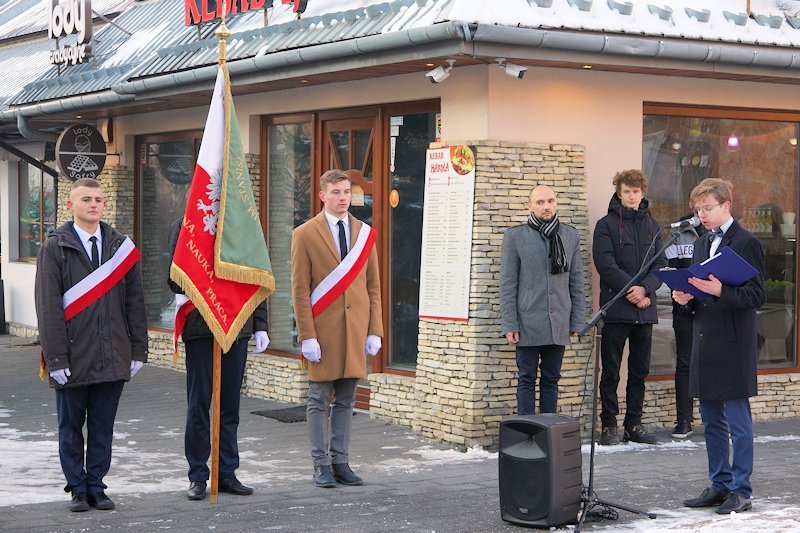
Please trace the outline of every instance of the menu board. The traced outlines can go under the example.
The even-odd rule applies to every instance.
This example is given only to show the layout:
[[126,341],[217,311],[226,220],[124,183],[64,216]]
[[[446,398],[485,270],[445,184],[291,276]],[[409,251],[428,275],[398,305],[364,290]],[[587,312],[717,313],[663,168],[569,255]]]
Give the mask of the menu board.
[[475,151],[471,146],[453,146],[427,150],[424,198],[420,282],[419,316],[425,318],[440,318],[464,321],[468,319],[474,194],[475,188]]

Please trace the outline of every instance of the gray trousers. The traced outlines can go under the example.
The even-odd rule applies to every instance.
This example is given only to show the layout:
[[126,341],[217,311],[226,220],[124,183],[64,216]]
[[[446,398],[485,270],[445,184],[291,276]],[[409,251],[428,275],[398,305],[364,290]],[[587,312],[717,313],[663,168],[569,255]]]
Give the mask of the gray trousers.
[[348,452],[351,434],[354,403],[357,378],[344,378],[333,381],[317,382],[310,382],[309,397],[307,408],[308,431],[311,454],[314,466],[328,466],[332,464],[344,464],[349,462]]

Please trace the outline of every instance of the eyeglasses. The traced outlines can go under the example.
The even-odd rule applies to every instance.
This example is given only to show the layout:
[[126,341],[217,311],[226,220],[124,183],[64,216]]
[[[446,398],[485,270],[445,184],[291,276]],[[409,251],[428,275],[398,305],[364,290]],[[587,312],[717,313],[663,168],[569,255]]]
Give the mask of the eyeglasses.
[[707,214],[711,212],[714,208],[720,205],[721,205],[721,203],[717,203],[719,204],[708,205],[693,209],[694,214],[699,216],[700,212],[702,212]]

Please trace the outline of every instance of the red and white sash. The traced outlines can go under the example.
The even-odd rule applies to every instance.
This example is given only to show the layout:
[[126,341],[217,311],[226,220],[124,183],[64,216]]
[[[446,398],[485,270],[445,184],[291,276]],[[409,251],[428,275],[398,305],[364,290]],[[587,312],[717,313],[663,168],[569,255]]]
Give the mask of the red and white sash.
[[312,316],[316,317],[321,313],[347,289],[366,264],[378,233],[369,225],[363,222],[354,245],[339,265],[324,278],[311,294]]
[[115,254],[106,262],[64,293],[62,300],[65,320],[69,320],[103,296],[125,276],[139,259],[141,254],[127,235]]
[[175,294],[175,311],[174,322],[173,343],[175,360],[177,357],[177,351],[178,341],[188,316],[191,311],[195,309],[195,305],[191,301],[185,294]]

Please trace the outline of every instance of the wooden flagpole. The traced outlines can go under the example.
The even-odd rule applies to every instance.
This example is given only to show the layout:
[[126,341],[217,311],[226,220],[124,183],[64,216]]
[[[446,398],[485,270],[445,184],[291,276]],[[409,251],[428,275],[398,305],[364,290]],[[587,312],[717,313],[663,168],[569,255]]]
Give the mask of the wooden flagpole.
[[220,411],[221,368],[221,360],[222,356],[220,344],[214,338],[213,343],[212,390],[212,403],[211,407],[212,413],[211,454],[210,502],[217,505],[218,497],[219,449]]
[[[212,412],[211,443],[211,475],[210,500],[211,504],[218,504],[219,464],[220,400],[221,378],[221,366],[222,350],[215,337],[213,343],[212,388],[212,401],[211,408]],[[226,60],[226,40],[231,35],[225,24],[226,2],[223,0],[222,23],[215,33],[219,40],[219,59],[220,67],[224,68]]]

